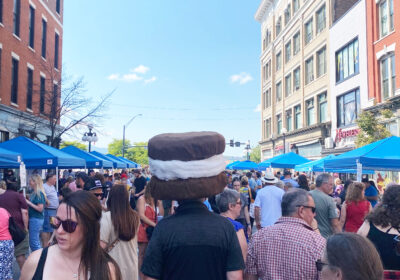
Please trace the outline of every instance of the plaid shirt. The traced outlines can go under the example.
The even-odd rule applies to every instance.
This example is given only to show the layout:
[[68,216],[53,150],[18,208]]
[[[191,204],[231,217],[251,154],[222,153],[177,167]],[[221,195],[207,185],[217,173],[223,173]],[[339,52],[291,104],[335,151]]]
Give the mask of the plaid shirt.
[[302,219],[291,217],[281,217],[275,224],[264,228],[255,233],[249,245],[246,266],[246,273],[252,275],[256,275],[263,280],[297,280],[311,280],[318,279],[318,274],[315,262],[322,257],[326,244],[326,240],[320,235],[314,232],[310,226]]

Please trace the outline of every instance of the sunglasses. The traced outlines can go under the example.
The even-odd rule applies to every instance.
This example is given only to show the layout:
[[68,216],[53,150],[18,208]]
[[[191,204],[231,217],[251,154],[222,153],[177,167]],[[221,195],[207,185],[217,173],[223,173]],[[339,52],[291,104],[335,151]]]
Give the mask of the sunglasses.
[[102,197],[103,195],[103,193],[92,193],[97,197]]
[[302,207],[311,209],[312,213],[315,213],[316,212],[316,208],[311,206],[303,205],[296,205],[296,207]]
[[63,230],[68,233],[72,233],[75,231],[78,224],[78,223],[69,219],[63,221],[58,217],[51,217],[50,220],[50,224],[53,229],[57,229],[62,225]]
[[318,270],[319,272],[322,271],[323,267],[327,265],[328,265],[328,264],[321,261],[322,260],[317,260],[316,263],[317,272]]

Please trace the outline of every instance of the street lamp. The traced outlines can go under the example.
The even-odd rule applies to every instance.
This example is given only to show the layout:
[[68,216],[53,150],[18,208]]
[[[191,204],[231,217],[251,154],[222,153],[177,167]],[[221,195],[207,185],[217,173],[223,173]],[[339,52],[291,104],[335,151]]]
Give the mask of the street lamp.
[[247,152],[247,160],[250,160],[250,149],[251,151],[250,145],[250,141],[249,139],[246,143],[246,145],[245,149]]
[[124,157],[125,149],[125,130],[126,128],[136,117],[141,116],[142,116],[142,114],[138,114],[134,116],[123,126],[123,136],[122,151],[122,157]]
[[82,141],[87,142],[89,142],[89,152],[91,152],[91,142],[97,142],[98,140],[98,138],[95,132],[92,132],[93,126],[92,124],[88,124],[89,132],[85,132],[82,138]]
[[287,129],[284,127],[281,132],[283,136],[283,150],[285,155],[286,151],[286,146],[285,139],[286,135],[285,134],[287,133]]

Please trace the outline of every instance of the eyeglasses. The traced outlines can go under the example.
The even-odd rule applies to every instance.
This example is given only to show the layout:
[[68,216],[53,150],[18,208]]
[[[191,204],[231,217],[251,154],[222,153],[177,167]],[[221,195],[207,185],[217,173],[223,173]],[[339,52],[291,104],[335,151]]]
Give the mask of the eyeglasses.
[[102,197],[103,195],[103,193],[92,193],[97,197]]
[[241,205],[242,205],[242,201],[240,200],[235,203]]
[[78,223],[69,219],[63,221],[58,217],[51,217],[50,220],[50,224],[52,228],[57,229],[62,225],[63,230],[68,233],[72,233],[75,231],[78,224]]
[[316,212],[316,208],[312,206],[302,205],[296,205],[296,207],[302,207],[311,209],[312,213],[315,213]]
[[318,260],[317,259],[316,264],[317,271],[322,271],[323,267],[327,265],[328,265],[328,264],[321,261],[322,260]]

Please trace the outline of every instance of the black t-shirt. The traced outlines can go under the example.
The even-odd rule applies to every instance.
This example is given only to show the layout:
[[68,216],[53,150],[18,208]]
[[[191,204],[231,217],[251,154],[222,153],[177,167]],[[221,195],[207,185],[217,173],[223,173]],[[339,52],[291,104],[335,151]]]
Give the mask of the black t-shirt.
[[139,193],[143,190],[146,185],[146,178],[142,176],[139,176],[141,177],[135,178],[134,182],[135,190],[135,194]]
[[183,202],[178,208],[176,214],[166,218],[160,221],[155,228],[150,242],[147,248],[141,271],[146,275],[153,278],[167,280],[171,279],[212,280],[219,280],[226,279],[226,273],[229,271],[235,271],[244,269],[244,262],[241,250],[234,227],[227,219],[213,213],[209,212],[205,205],[198,201]]

